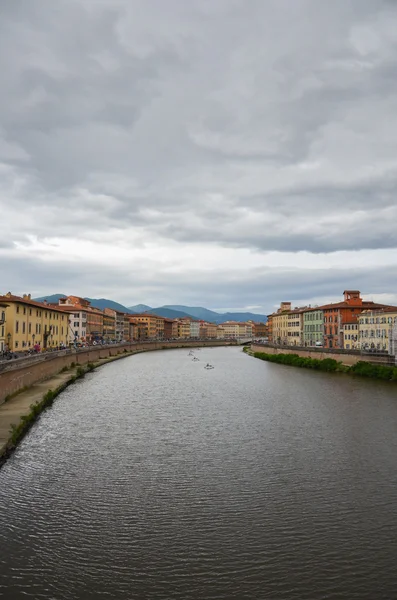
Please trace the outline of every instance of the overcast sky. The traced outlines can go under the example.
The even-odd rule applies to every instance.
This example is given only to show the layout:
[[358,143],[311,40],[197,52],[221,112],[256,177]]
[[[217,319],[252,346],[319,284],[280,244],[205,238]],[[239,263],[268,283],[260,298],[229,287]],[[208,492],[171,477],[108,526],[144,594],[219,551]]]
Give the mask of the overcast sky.
[[338,300],[345,288],[359,289],[369,298],[397,304],[397,2],[391,0],[90,0],[2,0],[0,4],[0,292],[44,294],[61,293],[110,298],[126,304],[186,304],[269,312],[282,300],[298,305]]

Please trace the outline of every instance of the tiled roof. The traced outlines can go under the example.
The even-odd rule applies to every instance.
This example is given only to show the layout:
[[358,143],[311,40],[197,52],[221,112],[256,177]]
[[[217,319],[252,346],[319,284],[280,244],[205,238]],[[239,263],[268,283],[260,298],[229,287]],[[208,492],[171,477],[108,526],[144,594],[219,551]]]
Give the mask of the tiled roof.
[[363,301],[362,304],[357,304],[351,303],[347,301],[342,301],[338,303],[333,303],[325,305],[318,307],[319,309],[324,310],[343,308],[358,309],[363,310],[370,309],[383,308],[387,307],[387,305],[375,303],[371,301]]
[[50,310],[64,313],[65,311],[61,309],[58,305],[54,305],[47,303],[43,303],[35,301],[31,299],[17,296],[11,294],[7,295],[9,294],[0,296],[0,302],[4,302],[6,303],[13,302],[35,307],[44,310]]

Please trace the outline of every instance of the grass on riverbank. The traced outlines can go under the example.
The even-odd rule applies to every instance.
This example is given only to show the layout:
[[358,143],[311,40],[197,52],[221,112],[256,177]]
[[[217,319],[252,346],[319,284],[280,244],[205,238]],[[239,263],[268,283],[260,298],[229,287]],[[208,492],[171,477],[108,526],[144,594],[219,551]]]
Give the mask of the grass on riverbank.
[[[76,371],[75,375],[71,376],[67,381],[54,390],[50,389],[45,393],[41,401],[30,405],[30,410],[28,414],[21,416],[20,420],[18,424],[12,424],[10,430],[10,437],[7,446],[7,452],[11,451],[27,433],[42,412],[53,404],[54,399],[69,385],[73,383],[78,379],[85,376],[85,374],[95,369],[95,365],[92,363],[88,363],[85,367],[79,366]],[[64,372],[63,368],[60,372]]]
[[327,372],[332,372],[347,373],[364,377],[392,381],[397,381],[397,367],[380,365],[376,365],[362,361],[359,362],[354,365],[349,367],[334,359],[328,358],[320,360],[307,357],[302,357],[296,354],[269,354],[261,352],[250,352],[251,355],[261,360],[286,365],[317,370]]

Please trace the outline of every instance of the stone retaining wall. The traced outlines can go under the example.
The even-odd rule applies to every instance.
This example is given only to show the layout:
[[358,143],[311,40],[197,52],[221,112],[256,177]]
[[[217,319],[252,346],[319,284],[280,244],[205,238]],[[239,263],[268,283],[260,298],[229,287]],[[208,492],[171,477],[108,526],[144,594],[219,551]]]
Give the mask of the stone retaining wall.
[[38,382],[45,380],[60,372],[62,368],[69,367],[73,361],[76,365],[83,365],[113,356],[121,355],[126,353],[158,350],[171,348],[236,345],[229,342],[216,341],[196,342],[189,342],[176,341],[172,342],[147,342],[131,344],[130,343],[106,346],[97,346],[82,350],[74,351],[67,350],[42,354],[0,363],[0,405],[4,402],[7,397]]
[[353,365],[360,361],[368,362],[372,364],[380,364],[394,366],[394,357],[385,355],[367,354],[362,354],[357,351],[350,353],[345,350],[339,352],[335,350],[318,348],[285,347],[281,348],[276,346],[266,344],[262,345],[258,344],[252,344],[251,348],[253,352],[261,352],[269,354],[295,354],[299,356],[322,360],[328,358],[334,359],[343,364],[349,366]]

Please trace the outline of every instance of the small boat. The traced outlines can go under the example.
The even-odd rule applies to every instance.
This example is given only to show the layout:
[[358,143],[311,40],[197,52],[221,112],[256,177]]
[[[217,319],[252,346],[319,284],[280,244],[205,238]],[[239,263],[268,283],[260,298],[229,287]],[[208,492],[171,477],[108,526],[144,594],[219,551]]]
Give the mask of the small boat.
[[207,364],[204,368],[207,369],[214,369],[214,366],[208,363]]
[[196,357],[195,357],[191,360],[194,361],[198,361],[201,360]]

